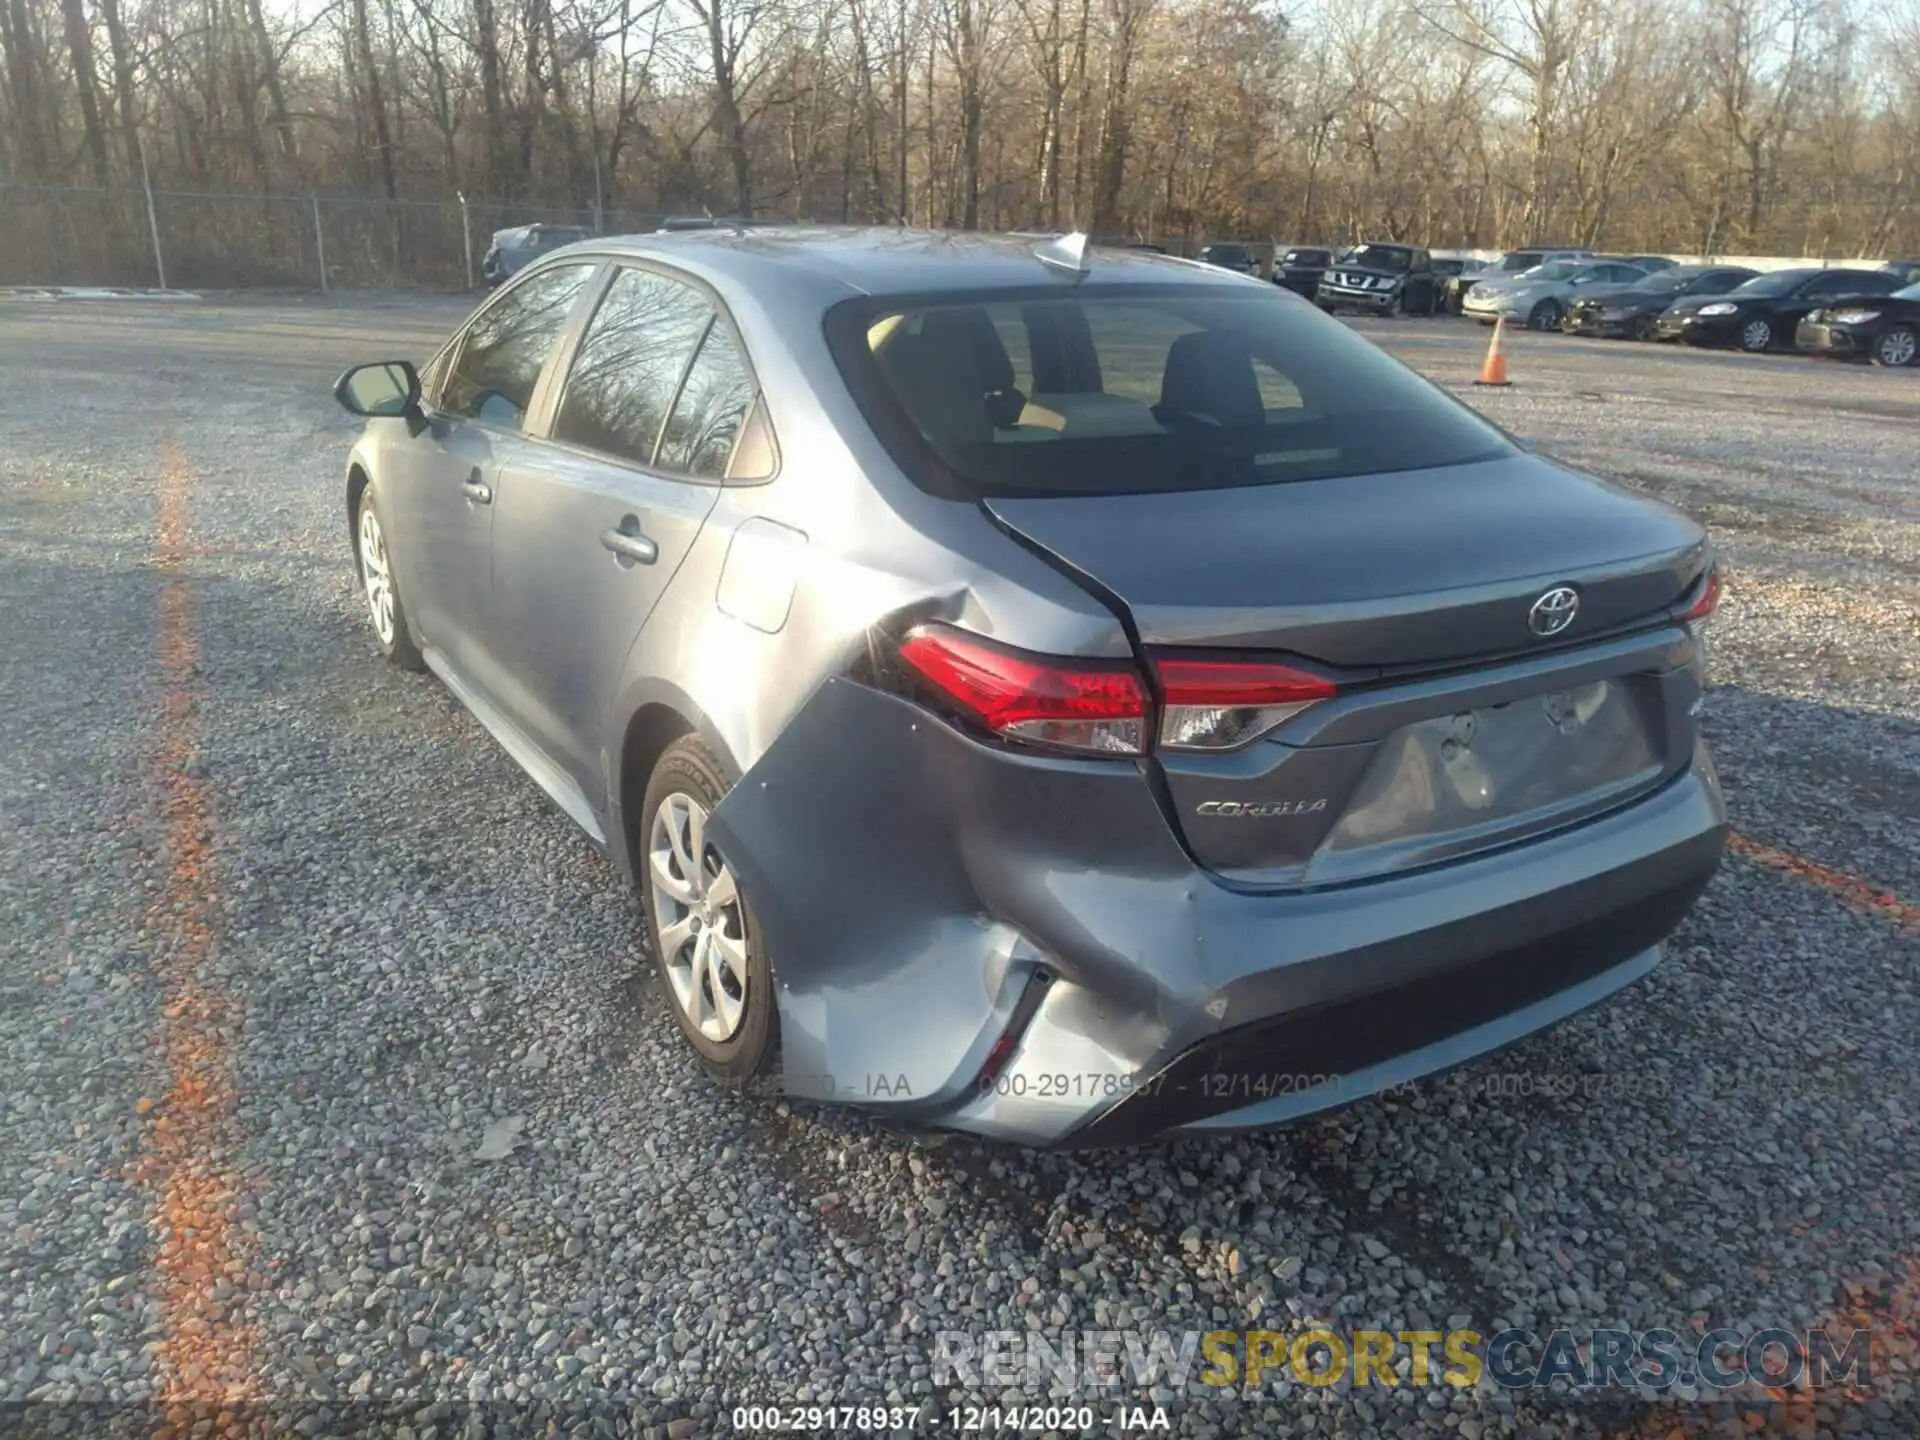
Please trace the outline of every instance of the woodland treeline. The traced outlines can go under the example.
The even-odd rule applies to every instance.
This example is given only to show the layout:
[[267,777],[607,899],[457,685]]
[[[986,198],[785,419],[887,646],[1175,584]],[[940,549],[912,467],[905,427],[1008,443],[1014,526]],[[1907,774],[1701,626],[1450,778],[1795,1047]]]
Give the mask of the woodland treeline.
[[1272,0],[0,0],[0,183],[137,189],[145,167],[155,190],[445,201],[457,194],[515,205],[1015,229],[1076,225],[1111,238],[1410,239],[1443,247],[1545,241],[1695,252],[1876,255],[1920,248],[1912,202],[1920,170],[1920,15],[1854,0],[1351,0],[1297,7]]

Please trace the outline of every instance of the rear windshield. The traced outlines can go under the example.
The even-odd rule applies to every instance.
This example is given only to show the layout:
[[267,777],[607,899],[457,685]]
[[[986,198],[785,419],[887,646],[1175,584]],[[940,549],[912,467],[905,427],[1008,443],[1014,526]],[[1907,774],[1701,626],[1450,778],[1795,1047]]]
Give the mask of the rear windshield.
[[1133,285],[1064,295],[1058,286],[977,295],[844,301],[827,315],[828,338],[850,389],[879,436],[910,476],[933,492],[969,500],[991,495],[1091,495],[1197,490],[1349,476],[1460,464],[1510,452],[1502,432],[1338,322],[1287,294],[1179,285]]
[[1527,270],[1539,265],[1544,258],[1544,253],[1537,251],[1511,252],[1501,260],[1499,268],[1504,272],[1515,273]]
[[1286,253],[1283,263],[1304,266],[1323,266],[1329,263],[1330,252],[1323,249],[1293,249]]

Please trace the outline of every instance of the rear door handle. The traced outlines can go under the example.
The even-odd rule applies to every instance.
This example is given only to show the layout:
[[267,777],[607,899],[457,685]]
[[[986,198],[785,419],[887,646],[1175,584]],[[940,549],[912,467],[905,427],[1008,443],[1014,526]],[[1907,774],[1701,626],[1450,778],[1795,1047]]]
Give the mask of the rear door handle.
[[634,529],[610,528],[602,532],[600,539],[603,547],[624,559],[644,564],[654,564],[658,555],[657,544]]
[[490,504],[493,499],[493,490],[481,477],[481,472],[476,468],[461,485],[463,495],[471,504]]

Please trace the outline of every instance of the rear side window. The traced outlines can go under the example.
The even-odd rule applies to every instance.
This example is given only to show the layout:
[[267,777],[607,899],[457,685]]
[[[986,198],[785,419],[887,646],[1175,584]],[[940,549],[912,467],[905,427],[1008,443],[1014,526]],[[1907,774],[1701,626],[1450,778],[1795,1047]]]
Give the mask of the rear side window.
[[458,349],[457,357],[438,393],[440,409],[512,430],[521,428],[541,374],[556,345],[571,308],[595,266],[589,263],[548,268],[506,291],[471,322]]
[[756,393],[752,378],[730,329],[716,319],[709,329],[683,383],[666,426],[655,462],[657,467],[700,478],[718,479],[727,473],[728,462]]
[[577,349],[552,429],[552,437],[628,461],[651,466],[662,428],[689,364],[715,315],[711,305],[696,289],[653,271],[623,267],[602,298]]
[[[898,462],[925,488],[960,499],[1002,494],[1086,495],[1211,489],[1445,466],[1509,453],[1506,438],[1471,411],[1329,317],[1277,293],[1222,296],[1218,287],[1128,285],[1065,295],[1058,289],[928,298],[923,302],[876,297],[844,302],[828,315],[828,338],[857,401]],[[1016,367],[1004,338],[1011,330],[1025,333],[1024,363]]]

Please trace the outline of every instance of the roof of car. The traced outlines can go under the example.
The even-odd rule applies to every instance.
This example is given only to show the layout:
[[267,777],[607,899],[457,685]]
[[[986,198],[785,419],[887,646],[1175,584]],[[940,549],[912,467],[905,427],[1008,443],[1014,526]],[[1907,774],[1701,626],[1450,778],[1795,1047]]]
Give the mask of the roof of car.
[[702,229],[671,233],[608,237],[590,243],[593,251],[660,259],[712,280],[813,291],[822,302],[855,294],[883,295],[1004,288],[1060,282],[1091,285],[1175,281],[1198,285],[1247,286],[1248,278],[1195,262],[1140,249],[1088,247],[1089,273],[1077,281],[1037,259],[1034,248],[1052,237],[871,227],[785,226],[768,228]]

